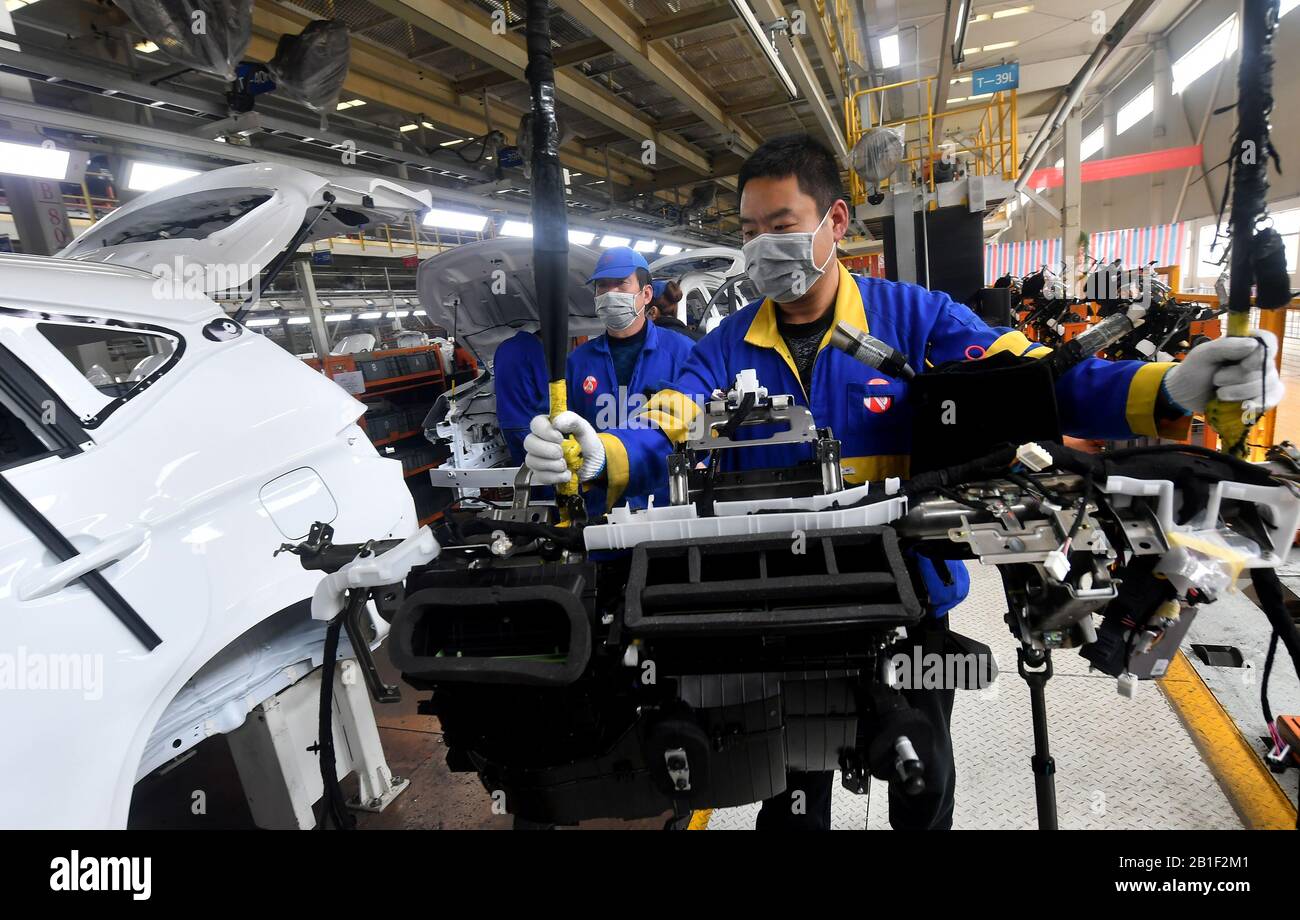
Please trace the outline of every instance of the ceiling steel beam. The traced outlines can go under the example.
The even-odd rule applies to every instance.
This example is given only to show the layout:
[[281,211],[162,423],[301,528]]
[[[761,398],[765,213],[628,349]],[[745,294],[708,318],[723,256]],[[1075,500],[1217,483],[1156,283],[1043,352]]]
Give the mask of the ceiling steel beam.
[[734,20],[737,14],[728,2],[717,6],[685,13],[675,13],[649,19],[642,24],[639,31],[640,38],[647,42],[659,41],[682,36]]
[[953,67],[951,50],[959,25],[959,16],[969,16],[970,0],[947,0],[941,36],[940,49],[932,110],[935,116],[931,137],[938,139],[942,137],[942,117],[945,112],[950,92]]
[[729,113],[735,115],[749,114],[760,111],[780,106],[789,105],[793,102],[784,91],[740,102],[728,109]]
[[[611,49],[605,42],[596,38],[556,48],[553,58],[555,67],[571,66],[609,53]],[[513,82],[515,77],[494,69],[454,82],[452,85],[456,92],[463,94],[477,92],[481,89]]]
[[[481,98],[459,95],[441,75],[366,41],[354,40],[351,47],[349,72],[344,84],[345,91],[415,116],[425,116],[429,121],[466,137],[481,136],[488,130],[489,122]],[[253,9],[254,32],[247,54],[251,59],[267,61],[273,56],[279,36],[283,34],[298,34],[307,23],[308,18],[260,4]],[[595,151],[585,151],[571,141],[561,149],[561,160],[565,167],[605,177],[605,160]],[[611,158],[611,181],[625,186],[647,180],[654,174],[637,162],[618,155]],[[512,144],[522,111],[495,100],[492,105],[492,127],[502,132]]]
[[[793,36],[787,35],[777,41],[780,59],[798,87],[802,98],[811,108],[814,116],[833,152],[840,158],[842,163],[847,164],[849,153],[839,121],[828,104],[813,67],[800,42]],[[785,10],[780,0],[752,0],[751,5],[760,21],[769,22],[785,16]]]
[[[494,33],[491,22],[476,9],[470,9],[453,0],[371,0],[375,5],[402,18],[418,28],[466,52],[517,79],[522,79],[527,62],[527,54],[522,40],[517,35]],[[662,155],[706,174],[709,168],[708,158],[704,151],[669,132],[661,131],[617,97],[584,77],[560,69],[554,74],[558,100],[638,141],[654,141],[657,149]]]
[[842,117],[845,109],[846,91],[832,46],[826,22],[818,10],[826,8],[824,4],[813,4],[810,10],[802,10],[806,31],[812,41],[822,65],[823,71],[835,97]]
[[608,0],[556,0],[557,5],[592,34],[603,41],[621,58],[629,63],[640,73],[684,105],[712,129],[719,132],[730,142],[746,150],[754,150],[762,141],[750,128],[727,115],[724,105],[712,90],[673,52],[640,38],[645,24],[631,11],[621,5],[615,6]]

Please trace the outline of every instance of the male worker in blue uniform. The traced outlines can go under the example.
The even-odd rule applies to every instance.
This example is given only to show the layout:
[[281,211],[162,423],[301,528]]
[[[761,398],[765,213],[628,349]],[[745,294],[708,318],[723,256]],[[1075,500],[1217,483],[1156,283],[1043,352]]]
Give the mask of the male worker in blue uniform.
[[[615,247],[604,251],[588,281],[594,285],[596,312],[607,330],[571,352],[566,365],[568,408],[583,417],[599,431],[631,426],[650,396],[674,382],[694,344],[687,336],[657,327],[646,315],[653,295],[649,266],[641,254],[628,247]],[[645,492],[625,491],[630,506],[645,507],[644,495],[658,491],[658,503],[666,500],[666,482]]]
[[523,441],[528,432],[530,422],[537,414],[547,414],[549,407],[549,395],[545,354],[540,340],[533,331],[522,330],[497,346],[492,358],[492,368],[498,423],[505,439],[513,465],[522,464],[525,456]]
[[[676,383],[652,397],[644,413],[658,425],[601,433],[604,464],[588,480],[608,483],[609,498],[655,490],[666,476],[665,455],[685,437],[700,395],[730,388],[738,372],[752,368],[771,394],[789,394],[810,409],[817,427],[830,427],[842,445],[844,479],[850,483],[907,475],[911,435],[906,382],[869,368],[828,345],[832,324],[844,321],[902,352],[915,367],[1008,352],[1040,356],[1049,352],[1015,331],[990,328],[967,308],[916,285],[850,275],[835,259],[835,245],[848,229],[849,211],[841,193],[838,163],[824,146],[806,135],[790,135],[763,143],[743,166],[738,179],[741,224],[748,275],[765,298],[727,318],[697,345]],[[1084,360],[1059,378],[1057,397],[1064,429],[1075,436],[1113,439],[1172,433],[1211,398],[1252,402],[1261,410],[1280,401],[1281,388],[1271,356],[1277,345],[1265,335],[1263,347],[1256,339],[1218,339],[1195,347],[1181,364]],[[931,722],[936,736],[924,792],[911,797],[890,783],[890,822],[897,829],[949,828],[952,822],[955,776],[949,727],[954,696],[953,689],[905,689],[908,703]],[[785,793],[763,803],[758,828],[829,828],[832,773],[789,774]],[[927,633],[946,630],[946,613],[965,597],[969,582],[962,564],[912,559],[930,614],[907,638],[922,646]],[[535,482],[554,483],[570,479],[560,452],[561,435],[541,416],[534,419],[525,446]],[[766,446],[728,451],[740,468],[784,468],[812,457],[808,445]]]

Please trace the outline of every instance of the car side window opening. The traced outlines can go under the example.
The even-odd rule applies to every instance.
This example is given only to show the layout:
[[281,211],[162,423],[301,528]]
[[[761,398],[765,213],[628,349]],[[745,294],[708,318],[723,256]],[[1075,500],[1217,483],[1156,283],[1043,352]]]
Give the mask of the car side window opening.
[[51,453],[58,449],[58,445],[41,430],[40,426],[20,412],[6,394],[0,391],[0,469],[26,462]]
[[694,287],[687,292],[686,299],[688,322],[693,325],[698,323],[706,311],[708,304],[707,291],[701,287]]
[[50,456],[76,452],[87,437],[69,408],[8,350],[0,345],[0,471]]
[[159,373],[176,351],[177,339],[161,334],[114,326],[44,323],[37,323],[37,328],[54,347],[102,394],[110,399],[126,398],[143,382]]

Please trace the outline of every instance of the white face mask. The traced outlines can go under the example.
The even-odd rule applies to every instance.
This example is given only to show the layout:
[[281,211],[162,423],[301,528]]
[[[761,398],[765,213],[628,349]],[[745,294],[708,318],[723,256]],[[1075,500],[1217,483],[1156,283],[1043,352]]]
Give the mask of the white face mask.
[[610,291],[594,296],[597,315],[602,321],[607,329],[614,331],[620,331],[628,328],[635,322],[642,309],[638,309],[635,304],[638,294],[619,291]]
[[747,275],[761,294],[777,303],[788,303],[802,298],[824,273],[834,256],[834,245],[825,261],[819,266],[814,263],[814,240],[829,217],[829,209],[813,232],[771,233],[761,234],[743,245]]

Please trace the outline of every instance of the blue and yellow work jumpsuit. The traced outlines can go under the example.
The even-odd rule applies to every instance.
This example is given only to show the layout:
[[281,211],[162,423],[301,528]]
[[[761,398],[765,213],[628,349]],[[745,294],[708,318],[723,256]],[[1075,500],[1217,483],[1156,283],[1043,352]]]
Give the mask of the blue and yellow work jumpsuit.
[[[674,383],[651,397],[638,424],[603,433],[609,501],[663,491],[667,476],[666,455],[683,439],[700,408],[696,401],[716,390],[727,391],[740,371],[752,368],[770,394],[792,394],[796,402],[809,408],[818,427],[829,427],[841,443],[844,478],[848,485],[908,475],[911,434],[908,383],[864,365],[829,345],[829,329],[816,356],[808,391],[802,386],[794,361],[779,332],[773,302],[752,303],[698,342]],[[1007,352],[1041,357],[1051,351],[1016,331],[993,328],[945,294],[909,284],[853,275],[841,266],[833,318],[879,338],[904,354],[915,368]],[[1161,382],[1172,363],[1109,362],[1089,357],[1062,375],[1055,388],[1063,430],[1077,437],[1113,439],[1174,433],[1159,429],[1155,411]],[[942,736],[926,795],[906,798],[890,784],[891,822],[896,827],[925,828],[950,826],[955,773],[947,724],[951,714],[952,690],[905,692],[912,706],[925,713]],[[764,804],[759,826],[824,826],[829,820],[831,774],[790,774],[786,793]],[[935,616],[942,617],[966,596],[970,581],[963,564],[914,558]],[[811,444],[780,444],[726,451],[732,469],[785,468],[814,457]],[[798,788],[806,795],[805,821],[790,818],[789,794]],[[737,433],[761,437],[761,425]],[[999,409],[1014,413],[1014,404]]]
[[504,436],[512,461],[516,465],[522,464],[525,456],[523,441],[529,432],[532,419],[537,415],[549,413],[548,377],[545,356],[540,339],[533,332],[521,331],[500,344],[494,352],[492,365],[498,424]]
[[[683,370],[695,343],[688,337],[674,331],[660,328],[647,319],[644,339],[628,385],[621,394],[606,334],[591,339],[573,351],[568,358],[566,371],[568,407],[583,417],[599,431],[634,428],[645,423],[640,414],[651,396],[672,384]],[[644,491],[620,489],[621,497],[633,508],[646,507],[646,495],[655,494],[656,505],[667,503],[667,476]],[[587,506],[594,514],[603,511],[607,497],[600,488],[592,488],[587,495]]]

